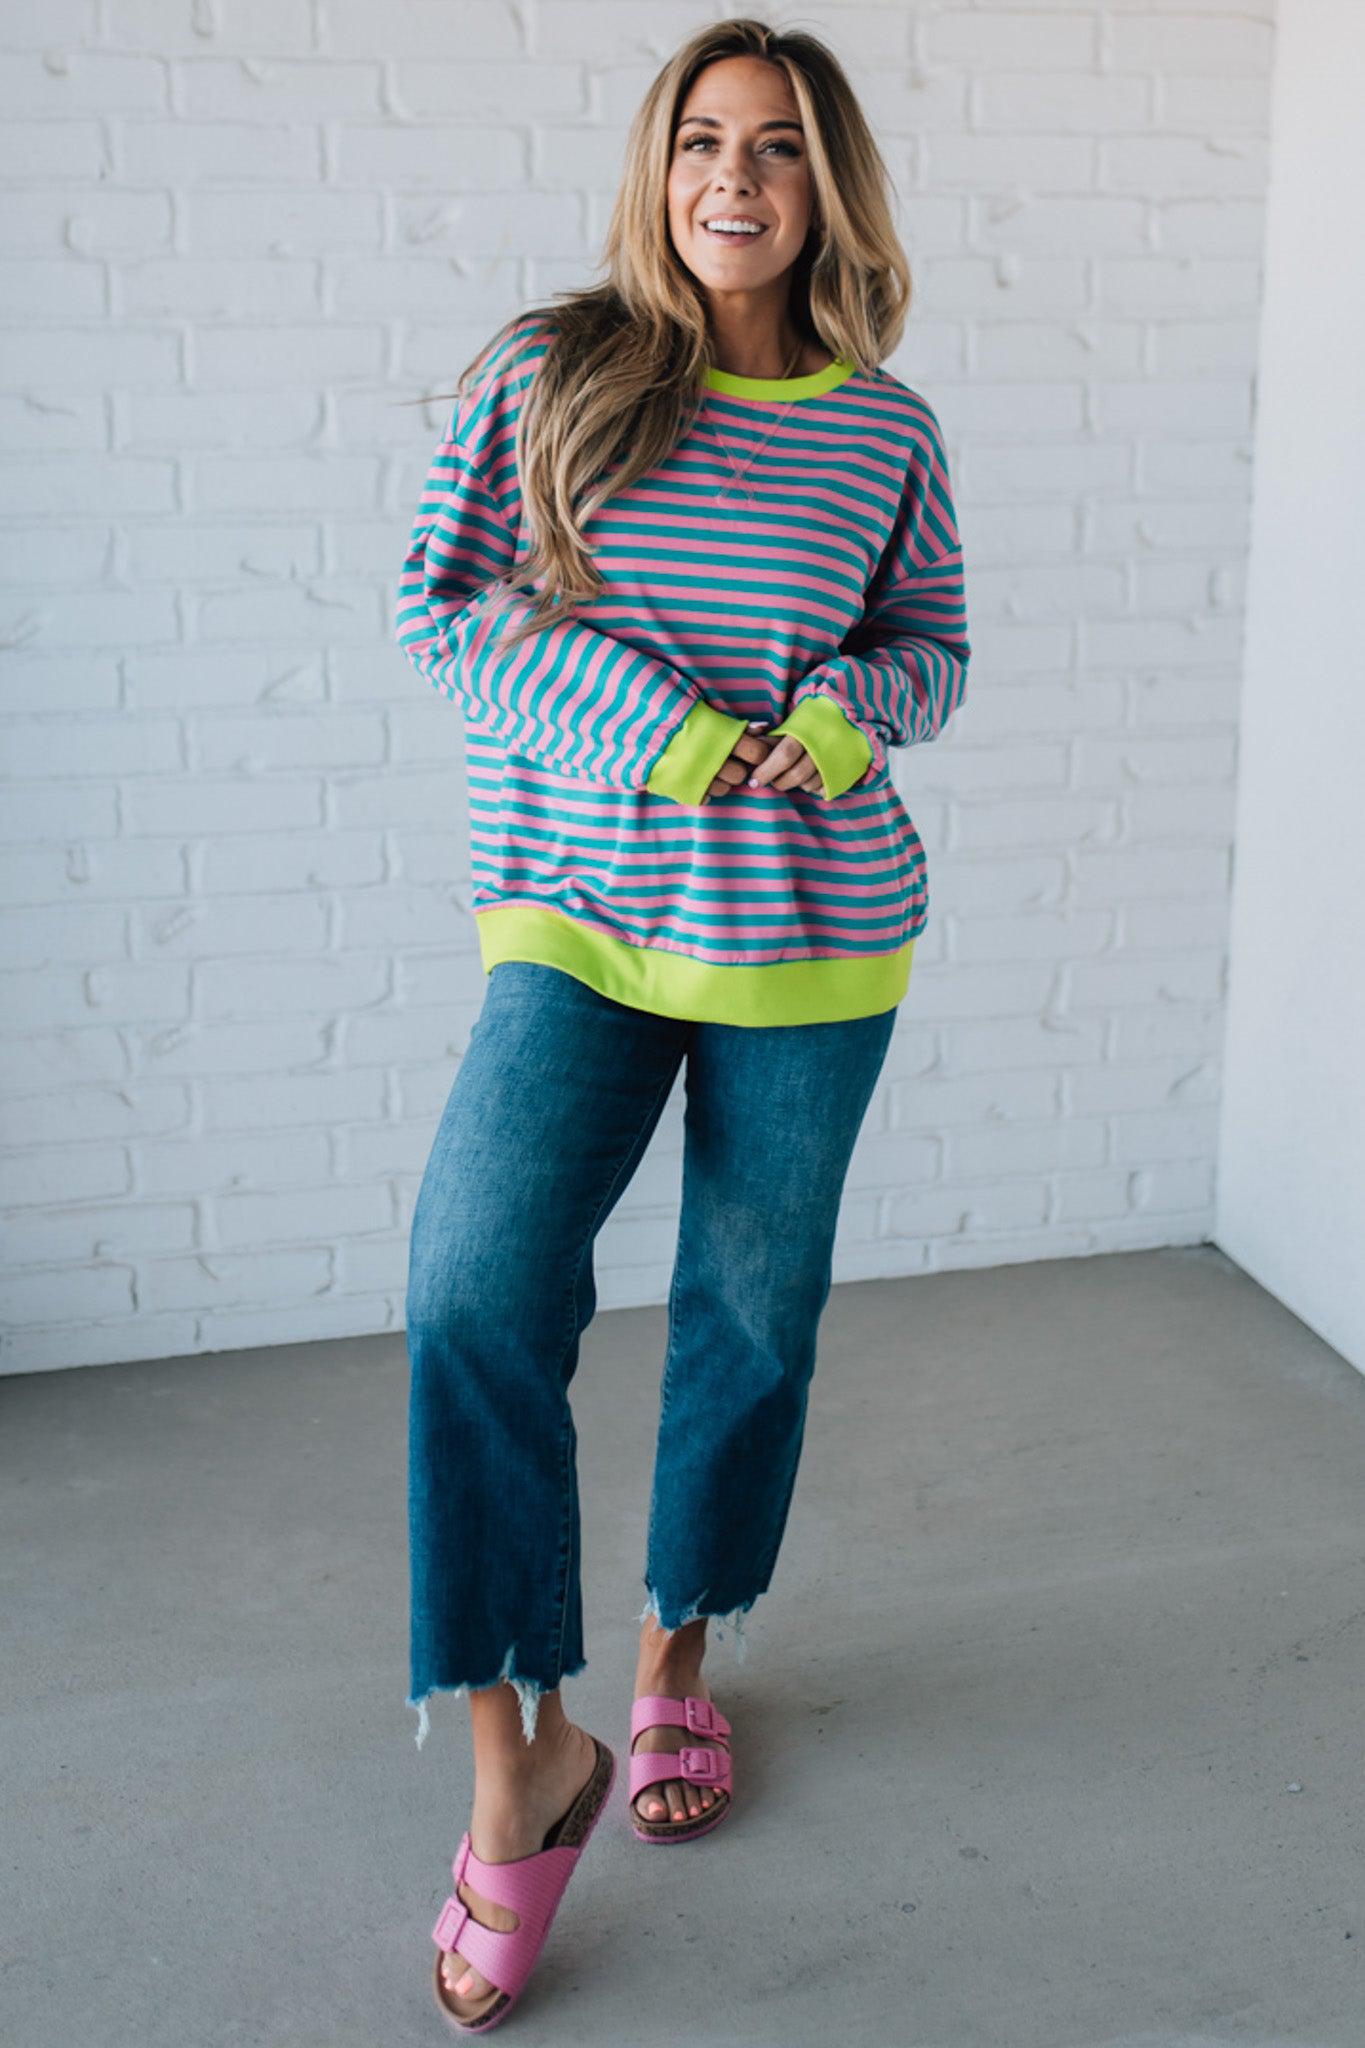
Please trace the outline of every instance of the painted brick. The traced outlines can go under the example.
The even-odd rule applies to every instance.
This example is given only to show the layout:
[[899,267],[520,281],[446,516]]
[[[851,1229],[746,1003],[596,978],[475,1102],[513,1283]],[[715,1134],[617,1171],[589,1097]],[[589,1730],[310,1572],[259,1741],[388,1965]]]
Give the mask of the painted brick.
[[[0,626],[7,779],[0,796],[0,967],[11,1317],[0,1372],[401,1329],[408,1225],[430,1142],[487,989],[469,903],[464,718],[414,677],[391,643],[390,604],[419,486],[457,374],[503,318],[588,276],[611,208],[630,120],[659,62],[697,22],[682,0],[517,8],[501,0],[391,0],[378,38],[369,0],[9,0],[0,29],[1,164],[12,176],[0,230]],[[893,763],[931,857],[932,907],[907,1005],[850,1171],[835,1278],[929,1271],[1199,1239],[1210,1218],[1223,1002],[1274,14],[1271,0],[952,0],[917,10],[853,0],[827,16],[895,179],[917,297],[891,366],[936,405],[948,437],[967,554],[977,682],[943,744]],[[675,1238],[682,1091],[599,1246],[602,1305],[665,1299]]]

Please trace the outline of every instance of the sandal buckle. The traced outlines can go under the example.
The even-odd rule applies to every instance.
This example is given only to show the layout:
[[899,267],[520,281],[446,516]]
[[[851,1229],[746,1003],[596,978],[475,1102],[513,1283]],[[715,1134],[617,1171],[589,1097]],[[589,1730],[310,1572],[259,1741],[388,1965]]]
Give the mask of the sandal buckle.
[[684,1746],[678,1752],[678,1762],[682,1776],[690,1782],[702,1784],[714,1784],[723,1772],[725,1759],[719,1751],[710,1748]]
[[469,1908],[454,1894],[446,1900],[433,1931],[433,1939],[439,1948],[448,1953],[455,1951],[469,1917]]
[[686,1726],[691,1733],[710,1736],[717,1732],[714,1702],[695,1696],[687,1696],[684,1702]]

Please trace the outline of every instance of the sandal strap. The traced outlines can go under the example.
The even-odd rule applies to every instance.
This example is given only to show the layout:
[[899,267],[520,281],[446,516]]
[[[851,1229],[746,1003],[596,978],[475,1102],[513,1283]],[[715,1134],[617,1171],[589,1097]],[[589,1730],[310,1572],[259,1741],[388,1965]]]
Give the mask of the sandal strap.
[[723,1749],[684,1746],[675,1752],[635,1752],[630,1756],[629,1797],[631,1801],[650,1785],[667,1780],[680,1780],[728,1792],[732,1790],[732,1761],[729,1752]]
[[[502,1992],[516,1996],[531,1972],[543,1937],[581,1853],[579,1846],[558,1845],[509,1862],[489,1863],[475,1855],[467,1830],[452,1865],[456,1890],[446,1899],[431,1936],[441,1950],[458,1953]],[[513,1930],[492,1929],[476,1919],[458,1895],[458,1885],[465,1880],[484,1897],[518,1914],[520,1924]]]
[[631,1741],[646,1728],[663,1725],[685,1727],[691,1734],[709,1737],[729,1737],[732,1724],[712,1701],[690,1695],[680,1698],[662,1695],[643,1695],[633,1702],[631,1716]]
[[[500,1991],[511,1993],[518,1983],[515,1954],[506,1945],[514,1941],[520,1929],[511,1934],[490,1928],[473,1918],[465,1904],[453,1893],[447,1898],[433,1931],[433,1938],[440,1949],[448,1954],[456,1952]],[[522,1982],[529,1970],[521,1973]]]

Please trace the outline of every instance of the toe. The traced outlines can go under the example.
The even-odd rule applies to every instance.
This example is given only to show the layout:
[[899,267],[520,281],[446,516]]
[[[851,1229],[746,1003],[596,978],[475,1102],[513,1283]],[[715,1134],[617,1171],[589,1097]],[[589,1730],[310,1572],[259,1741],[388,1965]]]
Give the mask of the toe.
[[455,1951],[444,1957],[442,1969],[443,1988],[446,1997],[461,2018],[470,2018],[476,2016],[480,2008],[490,2000],[494,1987]]

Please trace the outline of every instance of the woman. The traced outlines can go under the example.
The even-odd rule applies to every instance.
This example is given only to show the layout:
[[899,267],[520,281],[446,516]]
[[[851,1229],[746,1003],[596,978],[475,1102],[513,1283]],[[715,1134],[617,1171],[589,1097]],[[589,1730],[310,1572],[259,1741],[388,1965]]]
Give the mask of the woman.
[[511,2010],[613,1779],[612,1750],[564,1715],[559,1681],[584,1669],[574,1425],[566,1393],[595,1303],[592,1244],[640,1161],[681,1066],[686,1073],[684,1182],[649,1525],[630,1767],[630,1824],[649,1843],[694,1840],[730,1810],[729,1723],[701,1675],[708,1619],[738,1619],[768,1587],[791,1500],[846,1168],[887,1050],[927,905],[923,848],[892,784],[887,749],[932,740],[962,699],[968,659],[959,543],[939,423],[926,401],[878,365],[900,338],[910,291],[880,158],[841,68],[818,40],[744,19],[704,27],[661,71],[636,115],[608,240],[608,281],[508,322],[466,370],[419,509],[402,581],[397,633],[417,669],[466,708],[475,923],[489,983],[426,1168],[413,1221],[409,1289],[412,1690],[422,1744],[432,1690],[469,1696],[476,1770],[472,1814],[436,1933],[435,1997],[455,2026],[481,2032]]

